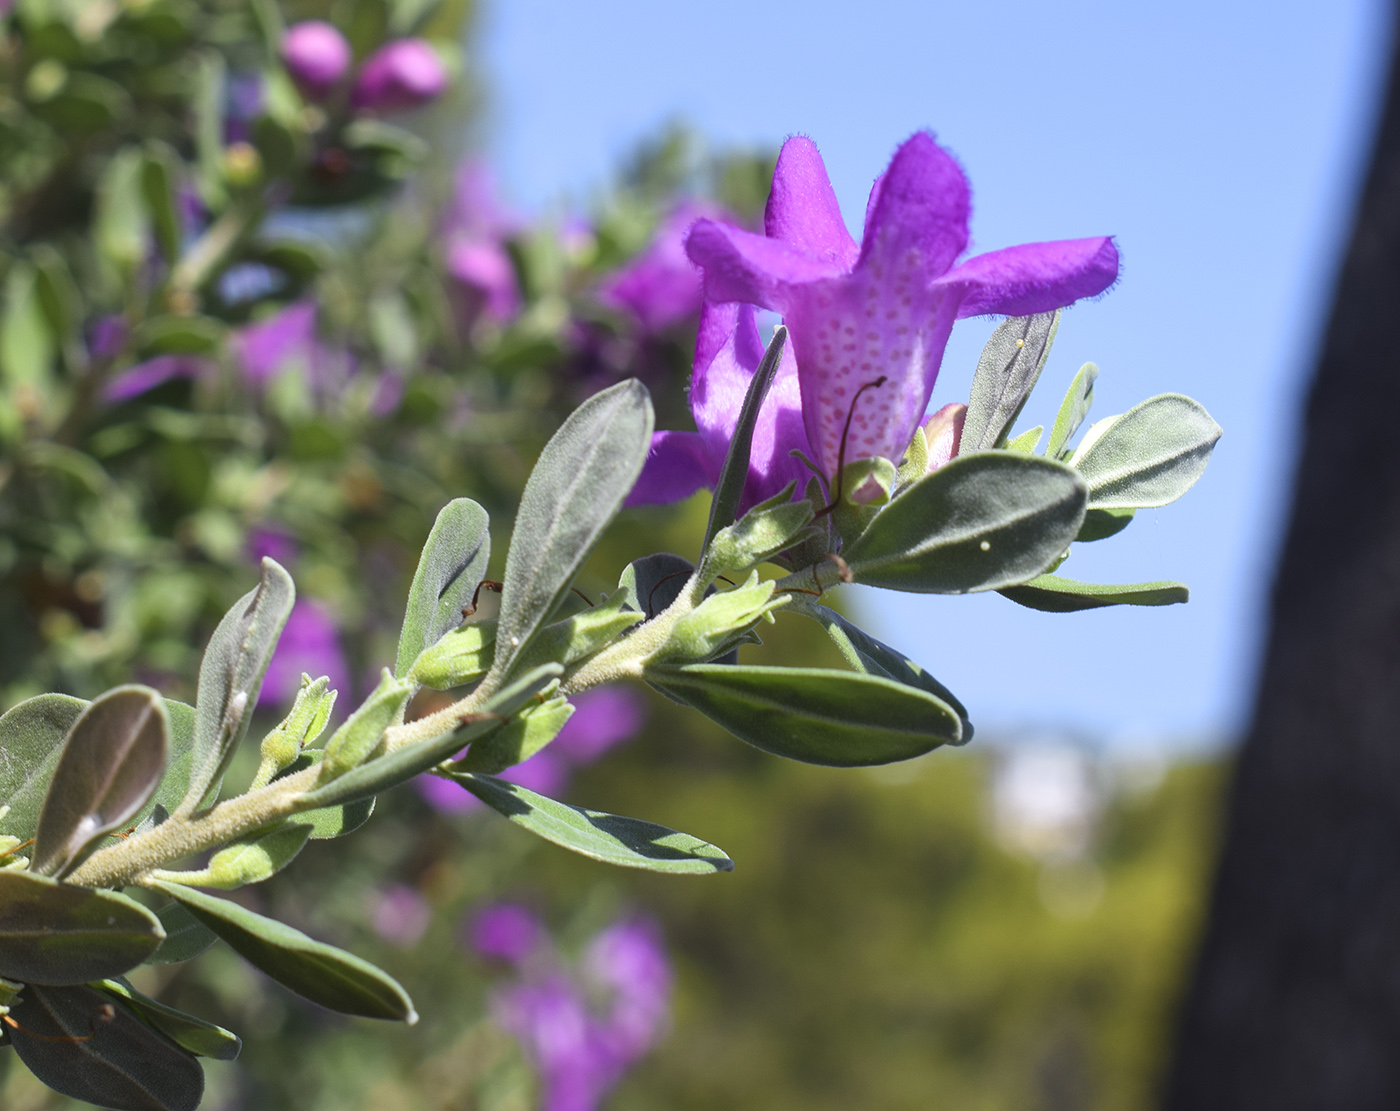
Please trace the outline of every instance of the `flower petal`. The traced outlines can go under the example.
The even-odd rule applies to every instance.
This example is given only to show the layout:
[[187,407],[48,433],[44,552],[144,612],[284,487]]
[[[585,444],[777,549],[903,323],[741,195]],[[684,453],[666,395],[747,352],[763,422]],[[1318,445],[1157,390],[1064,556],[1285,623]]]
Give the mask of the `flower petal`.
[[967,246],[970,193],[966,178],[955,160],[937,145],[930,133],[919,132],[906,141],[894,156],[886,173],[876,183],[872,202],[867,209],[867,221],[857,270],[871,267],[905,265],[912,255],[928,282],[944,274]]
[[784,143],[775,168],[764,220],[766,236],[787,243],[816,258],[849,270],[855,263],[859,249],[847,230],[825,167],[816,145],[809,138],[797,136]]
[[941,281],[942,285],[961,285],[967,290],[958,313],[959,318],[993,313],[1011,316],[1023,316],[1067,306],[1077,300],[1104,292],[1118,279],[1119,255],[1111,236],[1021,245],[977,256],[955,267]]
[[876,266],[859,269],[847,278],[802,287],[788,319],[794,339],[806,432],[817,461],[829,477],[835,478],[841,463],[880,455],[895,462],[902,458],[928,403],[957,308],[957,298],[940,287],[923,284],[916,263],[895,268]]
[[703,487],[712,486],[718,479],[719,463],[712,463],[706,438],[701,433],[664,430],[653,433],[652,445],[642,471],[625,504],[629,506],[670,504],[685,499]]
[[789,244],[708,220],[699,220],[686,239],[686,251],[691,260],[704,269],[705,298],[713,302],[746,302],[781,312],[786,311],[791,286],[836,276],[845,269],[834,262],[820,260]]

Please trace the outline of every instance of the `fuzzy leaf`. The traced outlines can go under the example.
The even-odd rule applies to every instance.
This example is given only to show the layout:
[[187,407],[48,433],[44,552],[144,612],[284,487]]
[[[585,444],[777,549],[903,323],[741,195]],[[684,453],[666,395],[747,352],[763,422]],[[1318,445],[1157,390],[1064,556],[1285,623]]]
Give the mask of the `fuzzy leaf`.
[[411,587],[397,652],[395,675],[400,678],[407,676],[420,654],[434,645],[450,630],[463,623],[463,609],[469,605],[486,572],[490,555],[489,517],[482,507],[469,499],[458,497],[440,511],[423,549]]
[[1047,445],[1046,457],[1061,460],[1068,455],[1068,443],[1082,423],[1090,410],[1093,399],[1094,384],[1099,374],[1099,368],[1094,363],[1086,363],[1079,370],[1070,384],[1051,430],[1050,440]]
[[483,681],[489,688],[503,681],[514,659],[558,608],[576,575],[636,482],[649,449],[653,423],[652,405],[644,387],[633,378],[594,395],[570,415],[544,449],[527,483],[520,504],[505,568],[493,671]]
[[513,783],[483,775],[456,773],[450,777],[485,803],[516,824],[557,845],[604,863],[674,874],[706,874],[733,869],[732,861],[722,850],[696,838],[653,823],[572,806],[548,798]]
[[1060,310],[1005,320],[995,331],[982,352],[971,388],[970,400],[960,444],[960,455],[1002,446],[1009,431],[1016,421],[1048,358],[1059,323]]
[[9,805],[9,812],[0,822],[0,833],[10,834],[24,841],[34,837],[40,813],[69,731],[89,702],[61,694],[44,694],[19,703],[0,717],[0,805]]
[[1089,505],[1093,508],[1116,509],[1163,506],[1182,496],[1201,476],[1222,430],[1199,403],[1180,394],[1162,394],[1144,401],[1116,419],[1086,450],[1081,446],[1074,458],[1074,465],[1089,484]]
[[165,936],[155,915],[131,900],[116,893],[68,885],[25,872],[0,870],[0,977],[30,984],[73,984],[120,975],[150,957]]
[[824,669],[697,664],[678,668],[648,668],[644,678],[659,690],[694,708],[756,748],[803,762],[833,766],[871,766],[912,758],[945,743],[962,741],[962,719],[958,712],[937,696],[893,680],[871,675]]
[[179,809],[192,812],[216,788],[238,743],[246,733],[269,662],[293,605],[295,592],[291,578],[283,568],[271,559],[263,558],[261,583],[237,602],[220,623],[207,645],[199,673],[189,787]]
[[149,965],[157,965],[183,962],[200,955],[219,939],[178,903],[171,902],[156,912],[166,936],[155,951],[141,963]]
[[44,1084],[64,1095],[119,1111],[195,1111],[202,1097],[204,1082],[202,1070],[195,1058],[141,1020],[132,1010],[106,993],[89,986],[29,987],[11,1010],[19,1028],[10,1028],[11,1040],[21,1060]]
[[190,1053],[215,1059],[229,1061],[236,1059],[241,1049],[241,1040],[229,1030],[166,1005],[135,990],[125,980],[108,979],[101,981],[99,990],[118,998],[149,1025]]
[[1020,585],[1002,590],[1003,596],[1026,607],[1047,612],[1071,612],[1117,605],[1159,606],[1183,603],[1189,600],[1189,590],[1184,584],[1168,581],[1127,584],[1094,584],[1046,574]]
[[356,956],[312,939],[291,927],[248,910],[236,904],[178,884],[152,880],[151,885],[184,905],[196,918],[253,965],[289,989],[318,1004],[341,1013],[413,1023],[418,1019],[408,995],[391,976]]
[[1083,479],[1070,467],[1041,458],[1000,451],[961,456],[913,484],[880,513],[857,541],[843,553],[857,581],[878,587],[916,592],[952,594],[997,589],[1027,580],[1046,570],[1070,546],[1083,522],[1088,491]]
[[74,867],[93,843],[137,814],[159,786],[169,757],[168,724],[164,703],[156,691],[140,686],[126,686],[104,694],[87,707],[73,724],[54,774],[39,818],[30,870],[42,875],[58,875]]

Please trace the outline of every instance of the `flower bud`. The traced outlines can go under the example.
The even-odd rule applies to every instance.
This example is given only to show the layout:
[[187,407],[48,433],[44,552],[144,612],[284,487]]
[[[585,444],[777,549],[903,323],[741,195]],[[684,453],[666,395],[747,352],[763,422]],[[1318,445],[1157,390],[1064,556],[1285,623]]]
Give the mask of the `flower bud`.
[[325,21],[304,21],[288,29],[283,39],[281,49],[282,58],[289,74],[305,95],[316,99],[324,98],[347,73],[352,59],[352,52],[348,42],[338,29]]
[[380,112],[391,111],[417,106],[435,99],[445,91],[449,82],[447,70],[434,48],[426,40],[411,38],[388,43],[370,56],[363,65],[352,91],[352,103],[356,108]]
[[923,428],[928,447],[927,471],[933,471],[948,463],[958,454],[962,432],[967,412],[967,406],[959,403],[952,403],[942,407],[928,418]]

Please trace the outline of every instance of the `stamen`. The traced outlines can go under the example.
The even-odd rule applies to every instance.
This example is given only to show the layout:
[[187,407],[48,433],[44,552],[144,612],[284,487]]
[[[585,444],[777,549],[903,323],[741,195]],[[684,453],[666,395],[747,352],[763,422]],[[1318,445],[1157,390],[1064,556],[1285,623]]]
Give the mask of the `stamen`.
[[484,589],[498,594],[502,592],[503,584],[497,581],[483,579],[474,592],[471,602],[467,607],[463,607],[461,611],[463,619],[470,618],[476,611],[480,593]]
[[835,488],[831,503],[816,513],[813,519],[818,519],[834,511],[840,503],[843,493],[842,488],[845,456],[848,439],[856,405],[866,390],[883,386],[887,380],[887,376],[882,375],[875,380],[865,383],[858,388],[853,396],[844,427],[838,451],[838,464],[835,482]]
[[31,838],[0,854],[0,859],[13,855],[35,843],[35,839]]

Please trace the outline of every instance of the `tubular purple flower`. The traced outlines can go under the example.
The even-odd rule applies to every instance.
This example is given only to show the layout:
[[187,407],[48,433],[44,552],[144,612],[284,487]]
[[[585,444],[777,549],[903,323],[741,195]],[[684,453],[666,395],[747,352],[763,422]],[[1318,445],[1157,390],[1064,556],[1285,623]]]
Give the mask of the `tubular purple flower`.
[[288,29],[281,44],[281,54],[288,73],[305,95],[317,99],[325,97],[347,74],[352,60],[352,49],[345,37],[335,26],[323,21],[314,20],[298,23]]
[[103,390],[103,399],[115,403],[125,401],[147,392],[166,382],[176,378],[197,379],[217,368],[208,360],[186,355],[163,355],[132,366],[114,377]]
[[482,909],[470,921],[467,932],[469,944],[482,956],[516,965],[522,964],[530,957],[543,950],[547,943],[546,931],[537,916],[527,908],[517,903],[497,903]]
[[[664,504],[682,500],[702,488],[713,488],[718,480],[750,381],[764,354],[752,304],[707,303],[702,310],[690,394],[697,432],[663,430],[655,433],[644,469],[628,498],[627,505]],[[797,480],[799,492],[809,472],[790,453],[794,448],[810,454],[803,416],[798,363],[788,343],[760,413],[753,436],[749,474],[740,506],[740,513],[781,491],[788,483]]]
[[602,304],[628,313],[645,332],[658,331],[698,313],[703,301],[701,272],[685,253],[684,241],[694,223],[702,218],[734,223],[734,217],[718,206],[697,200],[687,200],[679,203],[661,224],[649,245],[638,255],[598,284],[597,297]]
[[785,142],[776,167],[762,236],[701,219],[686,240],[687,253],[704,270],[706,298],[716,302],[744,301],[783,313],[793,336],[806,432],[817,463],[834,478],[843,452],[845,462],[877,456],[899,461],[927,407],[953,321],[989,313],[1020,315],[1051,310],[1106,291],[1118,276],[1118,253],[1110,237],[1031,244],[988,253],[954,265],[968,244],[969,187],[961,168],[926,132],[919,132],[902,144],[869,196],[862,244],[857,245],[846,230],[820,155],[811,140],[799,136]]
[[498,323],[505,323],[519,313],[521,302],[514,266],[503,242],[516,231],[516,221],[499,202],[492,177],[487,167],[469,160],[459,167],[452,201],[444,215],[442,226],[447,271],[470,295],[465,306],[468,325],[481,313]]
[[335,386],[351,368],[349,358],[344,352],[338,354],[321,343],[317,335],[318,308],[314,301],[305,300],[292,303],[265,319],[239,329],[233,338],[233,349],[245,379],[255,386],[264,387],[279,375],[293,371],[301,373],[310,387],[323,392]]
[[441,59],[431,44],[421,38],[407,38],[388,43],[370,55],[361,68],[351,94],[352,105],[358,109],[376,112],[389,112],[418,106],[438,98],[448,88],[449,76]]

